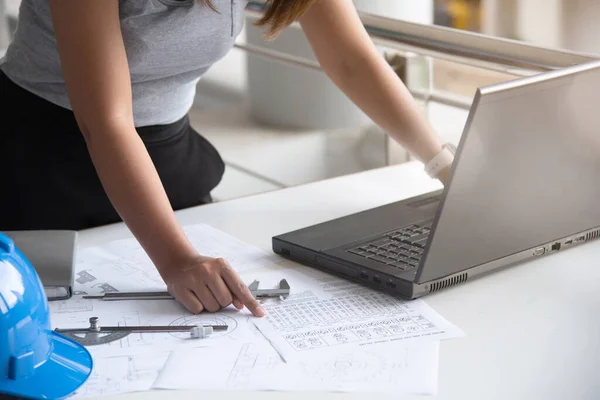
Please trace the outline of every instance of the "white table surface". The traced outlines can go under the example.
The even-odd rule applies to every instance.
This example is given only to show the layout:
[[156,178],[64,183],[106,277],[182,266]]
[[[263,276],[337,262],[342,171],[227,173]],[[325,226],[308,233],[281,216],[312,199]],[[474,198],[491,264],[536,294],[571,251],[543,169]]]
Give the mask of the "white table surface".
[[[508,269],[426,297],[425,301],[438,312],[465,332],[466,337],[442,342],[440,351],[439,390],[435,399],[600,399],[600,242],[588,244]],[[441,187],[423,173],[421,164],[411,163],[396,166],[191,209],[176,213],[183,224],[206,223],[261,248],[271,252],[271,236],[284,232],[406,198]],[[150,391],[110,398],[155,399],[163,398],[194,399],[216,398],[223,399],[303,399],[307,397],[334,399],[367,398],[365,394],[253,392]],[[131,235],[123,223],[81,232],[79,245],[86,247]],[[423,399],[422,395],[406,398]]]

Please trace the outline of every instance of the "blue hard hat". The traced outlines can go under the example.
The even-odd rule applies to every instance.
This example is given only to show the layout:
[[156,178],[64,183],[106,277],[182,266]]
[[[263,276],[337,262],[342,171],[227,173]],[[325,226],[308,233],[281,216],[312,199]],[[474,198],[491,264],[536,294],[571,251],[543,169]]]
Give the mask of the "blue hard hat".
[[82,345],[51,330],[48,301],[39,277],[33,267],[25,257],[14,245],[11,239],[0,232],[0,393],[18,397],[38,399],[61,399],[73,394],[90,376],[93,364],[91,355]]

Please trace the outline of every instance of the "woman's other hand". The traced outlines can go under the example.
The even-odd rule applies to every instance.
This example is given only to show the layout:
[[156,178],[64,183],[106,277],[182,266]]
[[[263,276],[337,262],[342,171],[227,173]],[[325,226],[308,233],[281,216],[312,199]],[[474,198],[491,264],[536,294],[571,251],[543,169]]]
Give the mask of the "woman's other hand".
[[451,167],[452,166],[449,166],[440,171],[438,178],[443,185],[446,186],[447,184],[448,179]]
[[232,304],[240,311],[244,306],[255,316],[260,317],[264,316],[264,311],[236,272],[227,261],[221,258],[214,258],[202,256],[198,256],[184,266],[171,268],[163,273],[163,278],[167,284],[168,291],[172,295],[191,312],[196,314],[204,311],[215,312]]

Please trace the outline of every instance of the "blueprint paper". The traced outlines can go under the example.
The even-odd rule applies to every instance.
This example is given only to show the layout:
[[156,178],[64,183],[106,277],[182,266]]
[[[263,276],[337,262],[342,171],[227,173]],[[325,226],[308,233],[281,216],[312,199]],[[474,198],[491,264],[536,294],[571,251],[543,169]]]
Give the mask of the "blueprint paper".
[[[334,276],[304,267],[300,267],[294,270],[286,270],[285,275],[292,289],[291,294],[285,301],[269,301],[262,303],[267,315],[263,318],[253,320],[255,324],[278,352],[285,361],[295,361],[306,357],[311,358],[325,352],[348,351],[379,343],[399,343],[420,340],[435,341],[463,336],[463,332],[442,317],[421,300],[405,301]],[[267,275],[264,279],[273,280]]]
[[[92,376],[78,392],[79,397],[118,394],[142,390],[149,390],[169,355],[174,349],[253,342],[255,338],[264,339],[252,321],[253,317],[246,310],[239,311],[232,307],[217,313],[202,313],[194,316],[174,300],[110,301],[83,299],[82,294],[100,294],[109,292],[166,290],[164,282],[136,239],[125,239],[86,249],[78,254],[75,275],[74,295],[70,300],[49,302],[52,328],[88,328],[90,317],[99,317],[99,326],[196,325],[201,324],[228,325],[227,332],[217,332],[205,339],[192,340],[186,333],[133,333],[121,340],[98,346],[88,346],[94,360]],[[203,255],[224,257],[240,272],[249,271],[271,265],[273,259],[267,254],[207,225],[196,225],[183,228],[192,243]],[[247,284],[254,280],[250,274]]]
[[121,351],[126,349],[132,353],[163,349],[169,351],[178,346],[207,346],[219,343],[227,343],[242,340],[252,340],[259,332],[251,321],[255,318],[245,310],[239,311],[232,307],[228,308],[216,313],[202,313],[195,315],[188,312],[176,300],[149,300],[113,301],[92,300],[78,298],[50,303],[52,328],[89,328],[89,317],[99,317],[99,326],[159,326],[212,325],[227,326],[227,330],[215,332],[207,338],[194,340],[189,338],[189,334],[177,332],[169,333],[133,333],[120,340],[97,346],[89,347],[98,355],[112,355],[115,350]]
[[[137,240],[133,238],[111,241],[101,246],[91,247],[78,253],[75,275],[75,282],[74,289],[76,294],[100,294],[108,292],[166,290],[166,286],[152,262]],[[192,244],[202,255],[213,257],[221,257],[226,259],[236,271],[241,272],[266,267],[273,264],[276,258],[225,233],[203,224],[184,226],[184,231]]]
[[[439,342],[422,342],[407,346],[395,344],[378,345],[363,349],[328,355],[317,356],[311,359],[289,364],[284,363],[275,350],[264,341],[257,341],[228,347],[216,346],[208,348],[197,348],[186,351],[173,351],[154,385],[156,389],[203,390],[262,390],[295,391],[360,392],[397,394],[416,394],[431,395],[436,393],[437,385]],[[197,363],[198,359],[219,361],[214,363]]]
[[188,313],[180,304],[173,300],[146,300],[110,302],[99,300],[91,300],[75,297],[69,300],[50,302],[52,328],[88,328],[91,315],[98,317],[100,326],[151,326],[208,325],[227,325],[227,330],[214,332],[211,336],[203,339],[191,339],[188,333],[132,333],[120,340],[101,345],[87,347],[94,360],[92,376],[78,392],[81,397],[117,394],[150,389],[171,351],[178,349],[189,349],[217,345],[225,347],[265,339],[252,322],[253,317],[246,311],[239,311],[231,307],[217,313],[203,313],[196,315]]
[[[120,240],[79,252],[73,299],[50,302],[52,328],[89,327],[89,317],[98,317],[100,326],[194,325],[199,324],[228,325],[226,332],[215,332],[210,338],[194,340],[184,333],[133,333],[123,339],[104,345],[88,347],[94,359],[93,375],[77,393],[78,397],[119,394],[173,385],[189,386],[185,374],[174,378],[172,361],[189,354],[203,354],[209,362],[196,364],[210,369],[211,382],[205,387],[277,390],[378,391],[430,393],[435,389],[437,378],[436,344],[430,340],[458,335],[459,331],[421,302],[410,302],[411,306],[368,289],[308,268],[288,269],[277,267],[274,258],[259,250],[206,225],[185,227],[186,234],[203,255],[226,257],[247,284],[259,278],[261,288],[276,287],[283,277],[291,284],[291,297],[286,300],[272,299],[260,301],[268,314],[266,318],[255,318],[246,311],[239,311],[231,307],[216,313],[189,314],[176,300],[110,301],[82,299],[81,294],[100,294],[109,292],[165,290],[164,283],[135,239]],[[409,318],[401,328],[407,332],[415,329],[408,327],[419,315],[431,323],[433,328],[424,329],[426,322],[418,319],[419,332],[411,332],[408,336],[428,337],[422,348],[404,346],[406,337],[391,334],[390,318],[405,318]],[[355,295],[363,304],[368,297],[376,305],[347,306],[337,308],[330,300]],[[298,385],[289,379],[295,375],[303,376],[303,385]],[[314,313],[321,322],[304,325]],[[292,364],[294,354],[310,355]],[[360,309],[369,309],[369,318],[362,316]],[[352,339],[351,327],[361,340]],[[362,328],[361,323],[374,323]],[[323,314],[334,315],[324,319]],[[352,327],[342,324],[352,322]],[[318,334],[312,334],[316,326]],[[216,358],[220,354],[227,358]]]
[[94,350],[90,347],[94,362],[92,373],[86,382],[73,394],[71,398],[85,398],[151,390],[153,385],[171,352],[153,352],[145,354],[132,354],[125,351],[121,352],[117,351],[109,356],[103,357],[96,356]]

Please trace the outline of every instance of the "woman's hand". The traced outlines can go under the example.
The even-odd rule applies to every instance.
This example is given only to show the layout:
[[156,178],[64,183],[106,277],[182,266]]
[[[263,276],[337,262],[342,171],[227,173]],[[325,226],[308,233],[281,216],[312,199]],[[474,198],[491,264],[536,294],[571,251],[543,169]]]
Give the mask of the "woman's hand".
[[180,268],[172,268],[167,271],[163,272],[163,278],[167,284],[168,291],[172,295],[191,312],[196,314],[204,311],[215,312],[232,304],[240,311],[245,305],[254,316],[260,317],[264,316],[264,311],[236,272],[227,261],[221,258],[214,258],[202,256],[198,256],[186,265]]
[[192,312],[214,311],[232,304],[239,308],[246,306],[256,316],[264,313],[237,275],[226,262],[199,256],[180,226],[153,162],[136,129],[133,113],[131,80],[120,22],[120,0],[61,1],[51,0],[50,4],[63,73],[74,113],[87,145],[94,166],[111,203],[148,255],[169,287],[170,293]]
[[443,185],[446,186],[451,167],[449,166],[445,168],[439,173],[439,174],[438,178]]

